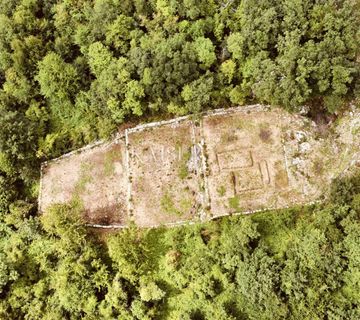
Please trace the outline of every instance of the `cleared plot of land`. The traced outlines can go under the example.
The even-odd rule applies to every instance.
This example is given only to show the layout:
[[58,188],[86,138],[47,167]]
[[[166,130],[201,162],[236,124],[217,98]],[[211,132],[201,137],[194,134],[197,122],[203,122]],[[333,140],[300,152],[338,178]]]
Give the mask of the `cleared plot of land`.
[[129,164],[132,188],[131,196],[132,216],[136,224],[140,226],[150,226],[174,223],[181,221],[194,219],[201,205],[199,169],[201,165],[199,151],[195,144],[196,128],[190,120],[174,123],[155,128],[150,128],[128,133],[129,149]]
[[291,124],[292,117],[284,117],[283,112],[271,112],[258,111],[249,113],[243,112],[224,115],[206,116],[203,120],[203,132],[208,158],[208,186],[210,199],[211,213],[214,217],[236,212],[249,211],[272,207],[281,207],[303,200],[301,185],[288,172],[286,155],[282,144],[283,134],[287,126]]
[[203,117],[197,124],[185,117],[168,121],[143,125],[125,131],[124,140],[118,136],[110,142],[102,142],[66,155],[43,165],[39,202],[40,210],[45,213],[50,204],[75,202],[83,206],[83,216],[86,223],[122,227],[128,225],[130,220],[143,227],[177,224],[192,220],[202,220],[235,213],[245,213],[263,209],[287,207],[296,204],[308,203],[317,199],[324,193],[333,179],[360,162],[360,112],[354,108],[345,114],[335,123],[328,125],[327,136],[320,135],[315,123],[303,117],[290,114],[280,109],[269,110],[257,105],[226,110],[217,110]]
[[125,151],[125,145],[124,141],[117,138],[114,142],[99,145],[87,150],[82,151],[44,165],[41,191],[40,210],[46,214],[47,208],[54,203],[68,203],[73,201],[79,203],[83,208],[83,219],[89,223],[104,224],[124,224],[127,216],[126,192]]

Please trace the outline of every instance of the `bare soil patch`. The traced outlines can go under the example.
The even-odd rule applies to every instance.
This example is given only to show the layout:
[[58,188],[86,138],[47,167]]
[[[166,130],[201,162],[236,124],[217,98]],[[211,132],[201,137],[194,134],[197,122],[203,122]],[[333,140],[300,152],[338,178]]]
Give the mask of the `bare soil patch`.
[[140,131],[130,132],[128,136],[129,142],[129,161],[132,189],[131,195],[132,205],[132,215],[136,224],[140,226],[150,226],[175,223],[181,221],[191,220],[195,218],[201,205],[199,182],[199,175],[200,159],[197,155],[197,150],[194,146],[196,133],[194,134],[197,129],[189,119],[155,128],[147,128]]
[[126,193],[125,152],[125,144],[122,139],[118,139],[112,142],[102,144],[90,149],[73,154],[70,156],[55,161],[51,161],[43,166],[43,173],[41,192],[41,205],[40,210],[46,213],[47,208],[52,204],[57,203],[65,203],[74,202],[83,207],[83,217],[88,223],[105,224],[124,224],[127,218]]

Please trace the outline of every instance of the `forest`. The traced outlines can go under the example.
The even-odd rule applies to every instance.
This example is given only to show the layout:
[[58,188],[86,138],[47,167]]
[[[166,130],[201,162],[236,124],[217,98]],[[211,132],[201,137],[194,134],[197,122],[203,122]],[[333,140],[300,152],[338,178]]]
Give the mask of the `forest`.
[[116,233],[102,234],[84,227],[77,208],[65,205],[54,206],[46,216],[40,216],[37,211],[40,166],[42,162],[101,138],[106,139],[123,125],[198,113],[214,108],[260,103],[282,107],[290,112],[300,112],[306,105],[309,117],[326,114],[337,118],[350,102],[359,107],[360,87],[360,2],[355,0],[260,0],[255,2],[247,0],[0,0],[0,319],[312,319],[360,319],[360,172],[335,180],[329,195],[321,204],[262,213],[244,217],[231,217],[185,227],[147,230],[134,227]]

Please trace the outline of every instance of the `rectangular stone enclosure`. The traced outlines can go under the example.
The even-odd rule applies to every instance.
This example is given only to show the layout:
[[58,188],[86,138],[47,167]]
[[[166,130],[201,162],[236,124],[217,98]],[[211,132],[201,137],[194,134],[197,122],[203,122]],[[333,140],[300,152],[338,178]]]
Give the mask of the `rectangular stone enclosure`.
[[99,142],[43,164],[39,200],[40,211],[46,214],[50,205],[57,203],[81,203],[83,210],[83,219],[90,225],[122,227],[132,221],[140,227],[148,227],[179,224],[190,221],[197,221],[234,213],[246,213],[267,208],[278,208],[305,201],[301,183],[289,172],[284,136],[292,121],[292,116],[280,110],[270,111],[259,105],[217,111],[203,116],[198,120],[192,120],[188,117],[148,124],[125,130],[123,135],[118,135],[110,142]]
[[202,129],[207,151],[207,160],[209,173],[207,177],[211,211],[212,215],[219,216],[237,212],[246,212],[268,208],[275,208],[284,207],[293,202],[298,204],[302,199],[301,187],[291,177],[287,165],[287,161],[283,142],[283,134],[288,124],[288,119],[282,119],[280,112],[264,111],[247,113],[234,113],[226,115],[205,116],[202,123]]
[[130,212],[136,224],[140,226],[149,226],[165,224],[194,219],[201,208],[200,171],[200,157],[194,147],[197,143],[195,133],[196,129],[192,121],[187,120],[176,122],[156,128],[146,128],[142,130],[128,131],[129,165],[131,184],[131,205]]

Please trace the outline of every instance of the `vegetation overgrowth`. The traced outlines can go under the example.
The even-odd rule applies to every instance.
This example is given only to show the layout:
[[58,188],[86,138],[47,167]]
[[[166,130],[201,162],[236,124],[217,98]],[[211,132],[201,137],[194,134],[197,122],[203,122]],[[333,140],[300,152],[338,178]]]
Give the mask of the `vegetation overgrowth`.
[[359,299],[360,285],[360,220],[359,175],[335,183],[331,199],[325,205],[233,218],[180,228],[143,231],[131,228],[99,242],[83,227],[76,208],[56,206],[41,220],[37,215],[36,203],[40,162],[100,138],[107,138],[122,122],[201,112],[206,109],[259,102],[282,106],[292,112],[307,104],[312,115],[320,111],[337,113],[348,100],[359,98],[360,3],[352,0],[302,0],[252,1],[156,0],[81,0],[0,0],[0,318],[7,319],[283,319],[360,319]]
[[49,213],[41,218],[23,218],[29,208],[22,202],[11,208],[6,221],[1,223],[0,259],[0,317],[4,319],[168,319],[311,319],[358,319],[360,315],[359,295],[360,289],[360,171],[355,175],[335,182],[329,199],[326,204],[262,213],[250,216],[229,217],[206,223],[172,228],[146,229],[129,228],[114,234],[96,236],[83,227],[76,207],[61,205],[53,207]]

